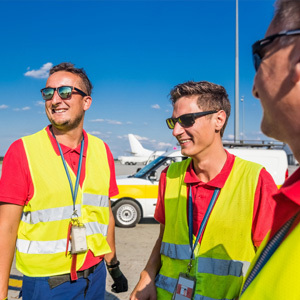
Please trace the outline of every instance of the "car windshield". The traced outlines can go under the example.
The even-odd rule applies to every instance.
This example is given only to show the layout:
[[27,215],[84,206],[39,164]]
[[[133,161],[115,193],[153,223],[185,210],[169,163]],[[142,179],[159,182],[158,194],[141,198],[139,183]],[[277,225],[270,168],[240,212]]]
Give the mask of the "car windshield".
[[140,178],[142,177],[150,170],[154,168],[158,165],[162,163],[161,162],[167,159],[169,157],[164,156],[160,156],[154,160],[136,173],[132,176],[136,178]]

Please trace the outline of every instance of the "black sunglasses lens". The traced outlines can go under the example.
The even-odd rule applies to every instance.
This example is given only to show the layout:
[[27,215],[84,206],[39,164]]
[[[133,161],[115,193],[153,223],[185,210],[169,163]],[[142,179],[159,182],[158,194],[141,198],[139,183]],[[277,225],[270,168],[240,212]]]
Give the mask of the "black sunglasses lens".
[[194,119],[192,115],[184,115],[178,118],[178,120],[179,124],[183,127],[185,128],[186,127],[191,127],[194,123]]
[[58,90],[57,88],[59,96],[63,99],[67,99],[71,97],[72,91],[72,87],[66,86],[61,86],[63,87],[59,87]]
[[259,54],[257,53],[253,53],[253,60],[255,71],[257,71],[261,63],[261,58]]
[[48,100],[52,99],[54,93],[54,89],[52,88],[46,88],[42,90],[42,96],[44,100]]
[[172,118],[168,118],[166,121],[167,125],[169,129],[174,129],[175,125],[176,120],[175,122]]

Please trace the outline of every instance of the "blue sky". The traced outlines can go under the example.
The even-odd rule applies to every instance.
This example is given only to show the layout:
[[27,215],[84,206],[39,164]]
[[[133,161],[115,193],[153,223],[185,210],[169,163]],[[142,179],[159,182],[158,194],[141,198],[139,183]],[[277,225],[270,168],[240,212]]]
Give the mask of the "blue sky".
[[[172,109],[168,96],[170,90],[174,85],[190,80],[206,80],[223,85],[227,89],[232,105],[232,113],[224,135],[225,139],[233,139],[234,127],[235,18],[235,0],[155,1],[150,0],[122,1],[28,1],[0,0],[0,54],[1,58],[0,87],[0,156],[4,155],[11,143],[22,136],[34,133],[48,124],[48,120],[44,112],[44,104],[40,94],[40,89],[45,86],[47,74],[50,66],[65,61],[72,62],[78,67],[84,67],[94,86],[92,108],[85,114],[85,130],[103,139],[110,147],[114,156],[123,155],[129,150],[128,133],[136,134],[146,148],[156,150],[171,149],[177,142],[165,124],[165,119],[172,115]],[[262,111],[258,100],[254,99],[251,93],[254,72],[251,55],[251,44],[263,37],[273,14],[273,0],[239,0],[240,66],[240,97],[244,96],[244,104],[240,103],[240,130],[245,139],[267,139],[260,131],[260,122]]]

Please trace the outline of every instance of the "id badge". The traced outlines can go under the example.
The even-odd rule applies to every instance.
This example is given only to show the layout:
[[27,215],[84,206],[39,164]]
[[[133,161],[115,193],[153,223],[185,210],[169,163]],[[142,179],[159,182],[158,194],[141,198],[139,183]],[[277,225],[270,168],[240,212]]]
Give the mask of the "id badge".
[[185,300],[192,299],[195,291],[196,282],[196,278],[192,276],[190,276],[184,273],[180,273],[178,279],[172,298],[172,300]]
[[86,233],[86,229],[85,226],[77,226],[73,225],[71,229],[71,253],[73,254],[82,253],[87,251]]

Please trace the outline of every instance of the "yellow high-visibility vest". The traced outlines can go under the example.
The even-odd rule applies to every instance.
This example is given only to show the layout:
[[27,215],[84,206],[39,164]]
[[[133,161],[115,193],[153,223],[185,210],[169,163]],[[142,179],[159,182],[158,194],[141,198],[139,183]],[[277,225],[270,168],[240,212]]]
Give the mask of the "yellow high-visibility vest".
[[[250,284],[239,299],[244,300],[291,300],[299,300],[300,298],[299,274],[300,258],[300,243],[299,239],[300,233],[300,222],[282,242],[277,249]],[[269,237],[269,233],[262,243],[249,269],[248,274],[249,274],[256,261],[268,242]]]
[[[35,134],[22,138],[29,166],[30,173],[34,188],[34,194],[32,198],[24,208],[18,231],[16,257],[16,266],[19,271],[28,276],[43,277],[70,273],[71,265],[71,255],[65,255],[69,222],[73,212],[73,201],[69,182],[60,155],[57,155],[47,133],[44,129]],[[109,195],[110,173],[106,150],[103,141],[88,134],[88,146],[86,156],[85,178],[82,187],[79,186],[75,205],[80,223],[85,224],[87,237],[87,247],[97,256],[112,252],[106,240],[109,221]],[[77,263],[76,270],[80,269],[84,262],[87,253],[77,254]],[[69,166],[68,167],[73,186],[75,185],[76,176]]]
[[[255,193],[259,176],[262,166],[236,157],[232,170],[224,186],[221,190],[206,226],[201,243],[197,245],[194,254],[193,266],[190,274],[196,277],[196,286],[194,299],[233,299],[238,296],[247,270],[255,254],[255,250],[252,240],[252,224]],[[161,250],[161,258],[162,266],[156,280],[158,299],[171,299],[180,272],[185,273],[191,256],[189,240],[187,214],[187,186],[184,182],[186,170],[192,160],[188,159],[179,163],[174,163],[168,168],[165,195],[165,227]],[[196,238],[194,235],[194,243]]]

